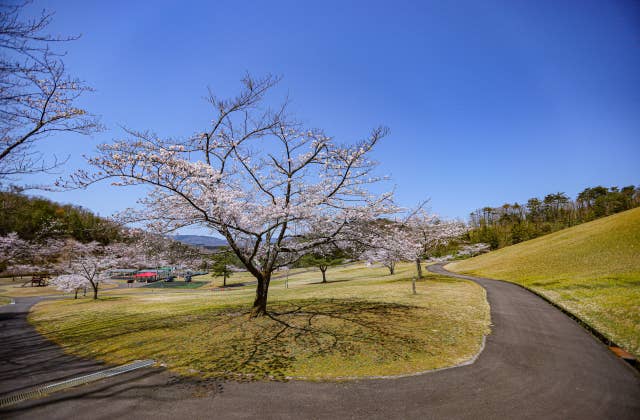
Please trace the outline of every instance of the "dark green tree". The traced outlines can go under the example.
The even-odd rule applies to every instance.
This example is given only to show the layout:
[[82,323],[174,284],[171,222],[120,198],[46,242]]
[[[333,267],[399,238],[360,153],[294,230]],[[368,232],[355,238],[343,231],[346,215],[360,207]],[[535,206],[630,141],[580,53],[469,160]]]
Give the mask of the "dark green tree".
[[334,251],[314,253],[303,256],[299,262],[299,266],[318,267],[322,274],[322,283],[327,283],[326,272],[329,267],[340,265],[344,262],[345,258],[343,253],[338,250],[334,250]]
[[230,277],[233,273],[232,267],[238,264],[238,258],[229,248],[225,247],[215,253],[211,255],[212,262],[211,271],[214,276],[219,277],[223,277],[223,287],[226,287],[226,282],[228,277]]

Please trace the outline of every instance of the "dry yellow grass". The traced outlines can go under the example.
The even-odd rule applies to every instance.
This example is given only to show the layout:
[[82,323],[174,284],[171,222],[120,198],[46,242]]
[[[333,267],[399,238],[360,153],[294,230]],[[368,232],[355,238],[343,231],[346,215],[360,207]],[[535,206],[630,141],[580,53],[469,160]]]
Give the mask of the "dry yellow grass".
[[52,287],[31,287],[29,283],[23,287],[23,284],[31,279],[29,278],[16,278],[15,280],[12,278],[0,278],[0,295],[11,297],[31,297],[36,296],[59,295],[63,293]]
[[489,309],[483,289],[474,283],[430,275],[426,280],[418,282],[418,295],[411,294],[412,264],[402,264],[396,275],[390,276],[381,268],[367,268],[361,265],[329,269],[330,284],[318,284],[320,273],[308,272],[290,275],[288,288],[284,288],[284,279],[274,280],[270,294],[270,316],[252,320],[248,315],[254,291],[253,287],[221,291],[205,290],[165,291],[157,289],[114,290],[104,293],[104,298],[95,302],[88,299],[44,302],[36,306],[29,319],[40,332],[62,345],[69,352],[113,363],[121,363],[138,358],[153,358],[176,373],[206,377],[227,377],[247,379],[281,379],[292,377],[320,380],[368,376],[405,374],[454,365],[469,359],[478,352],[484,335],[489,332]]

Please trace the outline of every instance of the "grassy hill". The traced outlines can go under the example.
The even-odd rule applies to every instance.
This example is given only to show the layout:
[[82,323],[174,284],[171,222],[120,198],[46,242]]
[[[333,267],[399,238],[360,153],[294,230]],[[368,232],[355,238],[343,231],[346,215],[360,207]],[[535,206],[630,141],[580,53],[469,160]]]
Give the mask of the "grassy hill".
[[29,196],[12,192],[0,191],[0,237],[15,231],[23,240],[40,240],[55,237],[70,237],[82,242],[97,241],[103,243],[108,243],[121,238],[121,229],[117,224],[99,216],[84,208],[68,204],[60,204],[44,198]]
[[470,259],[449,264],[446,268],[453,271],[515,282],[538,292],[567,309],[640,358],[640,207],[502,249]]

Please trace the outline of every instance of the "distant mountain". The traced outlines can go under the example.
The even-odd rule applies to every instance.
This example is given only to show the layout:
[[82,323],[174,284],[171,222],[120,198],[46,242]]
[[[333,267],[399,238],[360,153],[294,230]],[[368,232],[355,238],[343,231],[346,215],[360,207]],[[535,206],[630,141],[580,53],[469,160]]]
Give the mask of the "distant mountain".
[[211,248],[215,248],[228,245],[227,244],[226,240],[214,237],[209,236],[195,235],[176,235],[172,236],[172,240],[173,239],[186,244],[199,247]]

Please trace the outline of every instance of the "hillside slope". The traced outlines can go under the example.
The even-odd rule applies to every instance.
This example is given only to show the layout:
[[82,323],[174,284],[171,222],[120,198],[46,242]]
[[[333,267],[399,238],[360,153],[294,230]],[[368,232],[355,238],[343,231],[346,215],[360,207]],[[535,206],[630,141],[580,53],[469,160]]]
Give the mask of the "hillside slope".
[[640,357],[640,207],[515,245],[470,259],[449,264],[445,267],[452,271],[515,282],[538,292],[564,307],[634,354]]

